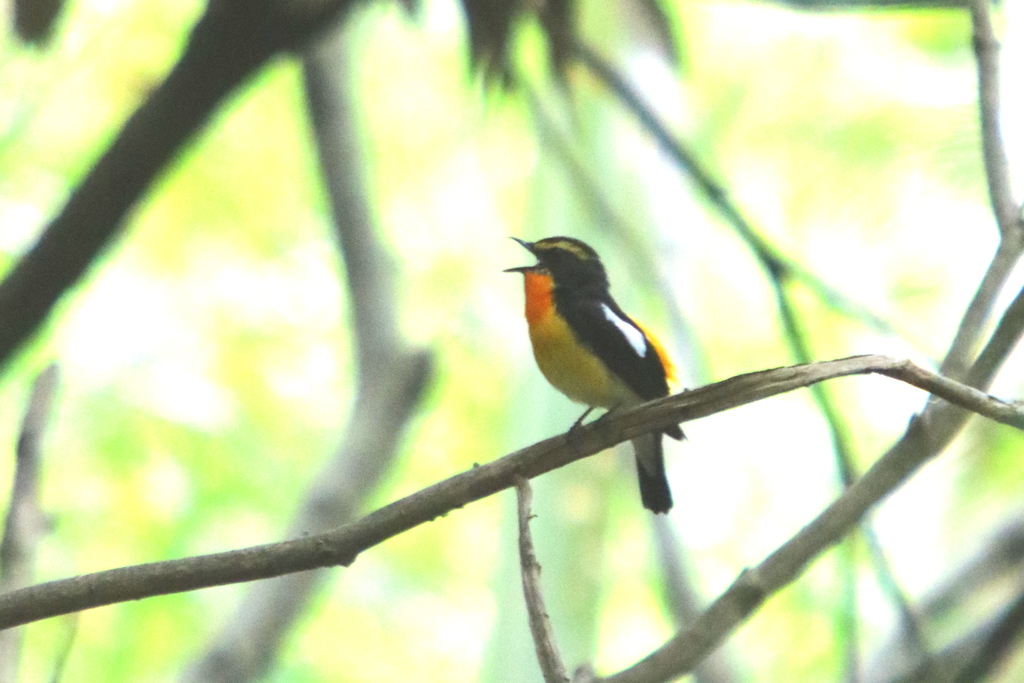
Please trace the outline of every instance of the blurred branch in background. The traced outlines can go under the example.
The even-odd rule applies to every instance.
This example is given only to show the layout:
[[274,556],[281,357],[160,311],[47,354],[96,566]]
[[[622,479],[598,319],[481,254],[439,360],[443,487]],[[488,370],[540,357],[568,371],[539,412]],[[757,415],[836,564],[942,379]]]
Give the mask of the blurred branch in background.
[[54,23],[61,12],[64,4],[64,0],[14,0],[13,4],[14,14],[14,26],[19,37],[26,42],[42,44],[47,42],[52,32]]
[[[655,516],[651,524],[655,535],[655,546],[665,583],[666,603],[671,611],[674,623],[680,630],[694,623],[702,610],[701,597],[695,589],[686,566],[687,558],[684,549],[677,536],[673,527],[664,516]],[[740,680],[729,659],[725,646],[713,651],[694,668],[693,675],[696,683],[733,683]]]
[[574,41],[572,54],[615,94],[618,99],[636,116],[643,129],[649,133],[692,182],[701,195],[720,213],[727,223],[747,245],[773,282],[797,281],[838,312],[853,319],[882,334],[899,335],[894,326],[888,321],[859,304],[812,273],[782,254],[762,237],[738,207],[732,202],[726,189],[682,142],[675,137],[658,115],[610,64],[585,42]]
[[[990,611],[993,596],[1024,595],[1024,521],[1019,517],[992,536],[975,555],[945,579],[945,583],[921,600],[920,614],[929,624],[956,623],[958,615]],[[985,643],[995,639],[1012,641],[1019,637],[1024,624],[1012,606],[1018,602],[1018,597],[998,600],[997,616],[989,614],[979,623],[942,648],[933,665],[958,681],[978,670],[968,664],[978,659],[986,649]],[[878,649],[865,674],[865,683],[922,683],[935,680],[925,663],[921,663],[913,647],[908,647],[907,634],[897,631],[885,645]]]
[[1017,594],[1004,608],[1002,613],[989,624],[978,629],[973,640],[975,646],[972,651],[968,649],[964,655],[965,662],[958,669],[955,683],[979,683],[989,678],[991,674],[1001,666],[1011,653],[1012,646],[1019,641],[1020,636],[1024,631],[1024,591]]
[[950,8],[961,8],[967,6],[967,0],[772,0],[772,2],[799,10],[816,11],[834,11],[884,9],[898,10],[913,9]]
[[[895,605],[899,619],[898,629],[902,636],[908,658],[912,658],[919,670],[926,674],[929,680],[938,683],[946,683],[953,680],[952,672],[941,663],[933,650],[926,626],[926,622],[905,591],[897,578],[882,544],[872,526],[865,522],[862,526],[863,537],[868,548],[876,574],[876,580]],[[858,676],[858,680],[862,680],[864,676]]]
[[[17,443],[13,486],[0,546],[0,594],[31,584],[38,544],[49,528],[50,523],[40,504],[39,483],[42,454],[41,444],[59,382],[59,367],[52,363],[40,373],[33,384]],[[23,629],[12,629],[0,632],[0,683],[17,683]]]
[[61,211],[50,223],[34,246],[17,262],[0,283],[0,369],[4,368],[18,349],[36,332],[60,297],[80,279],[98,257],[122,231],[126,215],[189,140],[200,131],[221,101],[279,51],[298,47],[315,30],[350,6],[349,0],[286,2],[278,0],[212,0],[193,30],[183,54],[169,74],[124,125],[118,135],[74,191]]
[[1000,110],[998,43],[993,30],[987,0],[969,0],[977,69],[979,118],[982,136],[982,153],[991,207],[1000,233],[1000,242],[994,257],[963,317],[951,346],[940,368],[943,375],[959,380],[963,379],[987,326],[996,300],[1024,251],[1024,227],[1021,222],[1020,207],[1013,197],[1008,162],[999,120]]
[[[321,533],[350,521],[364,505],[396,458],[400,439],[421,398],[430,376],[431,353],[409,348],[399,337],[392,265],[370,217],[363,178],[363,164],[357,124],[348,84],[350,57],[342,24],[308,47],[303,59],[307,99],[350,294],[358,363],[358,392],[343,443],[315,476],[287,533],[288,539]],[[283,639],[310,603],[313,596],[331,576],[331,569],[319,569],[254,584],[204,655],[183,675],[183,681],[238,683],[262,678],[273,664]]]

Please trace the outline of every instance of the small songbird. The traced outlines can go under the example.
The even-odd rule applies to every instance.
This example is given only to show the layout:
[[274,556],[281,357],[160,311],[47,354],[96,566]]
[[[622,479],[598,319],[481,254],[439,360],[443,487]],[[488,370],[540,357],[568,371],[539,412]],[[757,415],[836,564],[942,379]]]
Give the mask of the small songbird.
[[[504,272],[522,272],[525,285],[525,313],[535,359],[543,375],[553,386],[572,400],[590,406],[577,424],[596,406],[611,410],[634,405],[668,395],[668,382],[674,379],[673,368],[662,346],[639,324],[622,311],[610,295],[608,277],[596,251],[580,240],[562,236],[546,238],[532,243],[513,238],[539,260],[536,265],[511,268]],[[673,504],[664,466],[661,432],[633,438],[641,498],[643,506],[655,513],[667,513]],[[682,440],[684,434],[677,425],[664,430],[669,437]]]

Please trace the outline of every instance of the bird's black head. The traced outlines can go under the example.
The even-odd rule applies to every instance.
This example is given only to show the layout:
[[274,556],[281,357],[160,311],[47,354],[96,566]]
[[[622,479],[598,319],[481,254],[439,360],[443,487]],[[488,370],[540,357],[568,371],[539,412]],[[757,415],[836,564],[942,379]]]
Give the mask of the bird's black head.
[[609,285],[604,267],[596,252],[588,245],[581,241],[570,237],[557,236],[543,239],[532,243],[512,238],[528,250],[538,259],[539,263],[535,266],[510,269],[516,271],[540,269],[549,273],[553,279],[556,287],[577,290],[591,290],[599,293],[607,290]]

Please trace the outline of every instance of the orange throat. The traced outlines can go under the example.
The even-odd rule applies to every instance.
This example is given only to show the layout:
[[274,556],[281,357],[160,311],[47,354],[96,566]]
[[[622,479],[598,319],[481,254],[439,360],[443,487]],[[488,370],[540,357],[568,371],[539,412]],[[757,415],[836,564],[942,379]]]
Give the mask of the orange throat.
[[552,298],[553,280],[549,274],[530,271],[523,272],[525,287],[525,314],[527,321],[531,326],[540,321],[552,312],[553,305]]

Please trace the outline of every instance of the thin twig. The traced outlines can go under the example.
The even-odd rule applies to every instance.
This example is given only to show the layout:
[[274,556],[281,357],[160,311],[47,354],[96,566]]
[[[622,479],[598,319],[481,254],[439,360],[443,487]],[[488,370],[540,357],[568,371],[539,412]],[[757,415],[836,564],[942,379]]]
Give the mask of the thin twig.
[[1013,199],[1008,161],[1003,141],[999,119],[1000,108],[998,44],[991,21],[988,0],[969,0],[973,31],[973,42],[977,65],[980,120],[984,163],[991,204],[1000,232],[1005,237],[1012,237],[1020,243],[1020,208]]
[[64,680],[64,676],[78,635],[80,620],[80,616],[77,612],[76,614],[69,615],[65,618],[66,626],[63,640],[59,643],[59,647],[54,658],[52,671],[49,679],[50,683],[60,683]]
[[[821,515],[764,562],[759,584],[778,588],[794,579],[816,555],[839,540],[870,507],[894,489],[933,454],[951,424],[954,434],[966,411],[973,411],[999,422],[1024,430],[1024,410],[974,389],[940,377],[907,361],[884,356],[857,356],[809,365],[784,367],[747,374],[638,406],[576,430],[571,440],[565,435],[551,438],[433,485],[330,532],[294,540],[214,554],[114,569],[46,583],[0,595],[0,629],[113,603],[271,577],[328,566],[352,564],[359,553],[405,531],[511,486],[516,476],[532,478],[638,436],[682,422],[694,420],[829,379],[871,373],[889,376],[949,400],[912,420],[905,447],[891,450]],[[720,622],[697,641],[709,645],[717,642],[757,605],[737,611],[752,595],[746,582],[708,608],[719,619],[732,614],[729,623]],[[699,622],[712,618],[707,611]],[[766,595],[758,590],[758,602]]]
[[542,674],[546,683],[566,683],[570,680],[560,654],[545,605],[540,579],[541,568],[537,560],[529,528],[529,523],[531,518],[532,490],[527,479],[517,475],[514,480],[517,494],[520,566],[524,596],[528,614],[530,629]]
[[[31,583],[37,548],[49,525],[39,502],[39,475],[42,456],[41,441],[50,413],[59,380],[58,365],[52,364],[40,373],[33,384],[18,438],[13,486],[0,547],[0,593],[24,587]],[[22,634],[20,629],[0,632],[0,683],[17,683]]]
[[999,120],[1000,109],[998,43],[993,30],[987,0],[969,0],[977,68],[979,113],[983,157],[990,202],[1000,233],[1000,244],[993,259],[964,315],[950,348],[940,368],[940,374],[961,381],[974,356],[975,350],[986,327],[996,300],[1021,256],[1024,244],[1019,208],[1013,197],[1008,163]]
[[996,301],[1014,270],[1021,256],[1021,246],[1012,240],[1002,239],[999,246],[962,318],[954,339],[940,367],[940,373],[952,379],[963,381],[975,355],[976,349],[986,329]]
[[899,336],[891,323],[856,302],[809,271],[787,258],[761,236],[730,198],[726,190],[700,162],[692,151],[671,133],[666,125],[619,73],[587,44],[574,39],[572,54],[614,92],[637,118],[642,126],[687,175],[701,193],[718,211],[746,244],[771,278],[782,280],[792,279],[801,283],[823,300],[841,312],[884,334]]
[[986,387],[1005,360],[1020,340],[1020,331],[1024,324],[1024,287],[1004,312],[985,347],[967,373],[965,382],[968,386],[979,387]]

